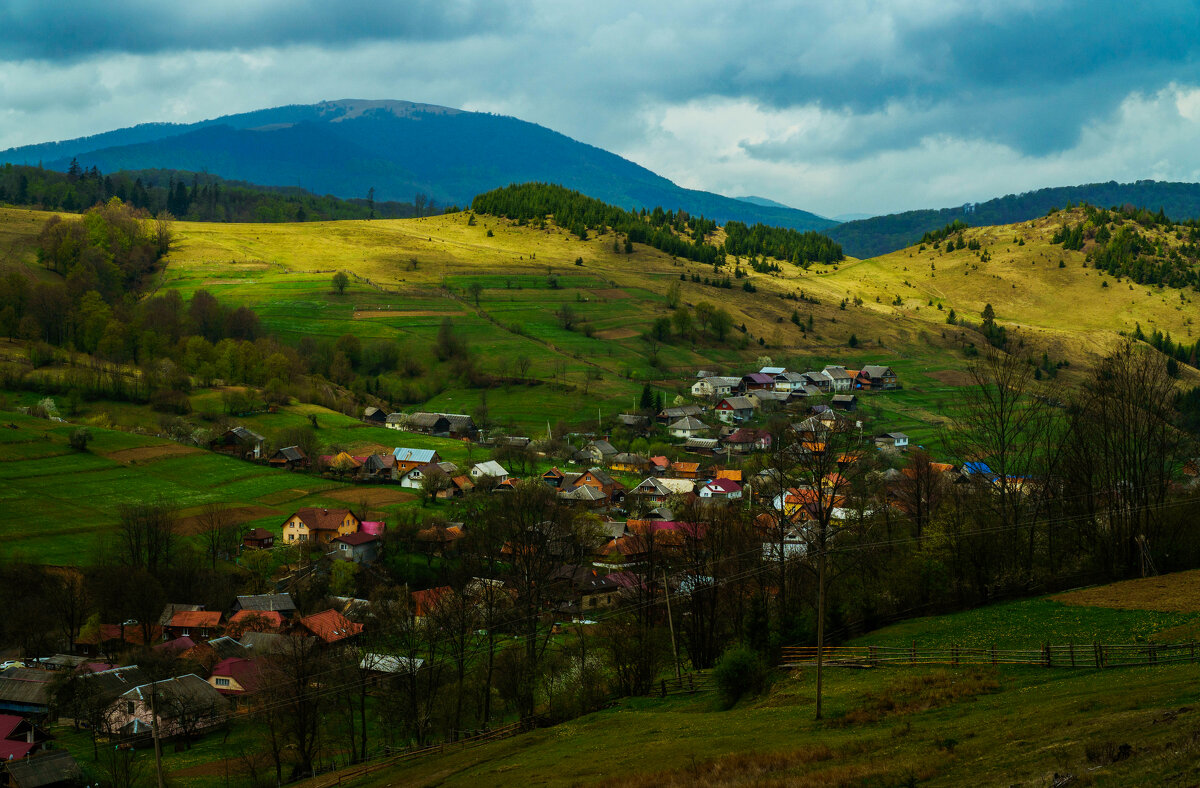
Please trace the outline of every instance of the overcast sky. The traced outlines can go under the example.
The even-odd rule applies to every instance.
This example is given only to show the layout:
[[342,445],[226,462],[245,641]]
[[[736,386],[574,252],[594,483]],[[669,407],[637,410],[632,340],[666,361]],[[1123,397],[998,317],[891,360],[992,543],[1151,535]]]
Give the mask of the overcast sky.
[[0,148],[74,137],[148,121],[192,121],[270,106],[347,98],[403,99],[514,115],[616,152],[689,187],[732,195],[756,194],[827,215],[947,206],[1045,186],[1145,178],[1200,181],[1200,5],[1194,2],[1008,2],[939,0],[804,2],[717,0],[613,2],[418,0],[391,2],[292,0],[207,0],[190,4],[143,0],[75,0],[67,6],[36,0],[5,0],[0,9]]

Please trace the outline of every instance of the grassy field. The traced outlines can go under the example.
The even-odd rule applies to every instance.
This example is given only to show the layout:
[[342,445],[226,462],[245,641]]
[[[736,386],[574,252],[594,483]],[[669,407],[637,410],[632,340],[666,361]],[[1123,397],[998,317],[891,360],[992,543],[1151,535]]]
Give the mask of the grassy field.
[[85,453],[72,450],[66,440],[76,426],[54,423],[8,411],[0,414],[0,532],[5,557],[55,564],[76,564],[92,559],[118,520],[118,505],[162,498],[178,506],[185,519],[207,503],[221,502],[233,507],[239,520],[276,529],[295,507],[307,505],[344,505],[348,485],[304,475],[282,472],[148,436],[92,427],[93,440]]
[[[468,751],[429,758],[409,767],[385,771],[354,783],[369,788],[392,786],[521,785],[816,785],[1048,786],[1054,774],[1076,776],[1072,785],[1155,785],[1196,779],[1195,751],[1200,722],[1200,666],[1185,664],[1149,668],[1089,669],[900,667],[861,670],[832,668],[826,673],[825,721],[813,720],[815,677],[810,667],[780,675],[768,694],[723,711],[713,692],[665,699],[633,699],[574,721]],[[947,616],[914,620],[870,634],[856,643],[991,644],[1026,646],[1067,640],[1125,642],[1164,635],[1187,615],[1071,605],[1040,598]],[[1181,596],[1193,578],[1183,575],[1165,581]]]

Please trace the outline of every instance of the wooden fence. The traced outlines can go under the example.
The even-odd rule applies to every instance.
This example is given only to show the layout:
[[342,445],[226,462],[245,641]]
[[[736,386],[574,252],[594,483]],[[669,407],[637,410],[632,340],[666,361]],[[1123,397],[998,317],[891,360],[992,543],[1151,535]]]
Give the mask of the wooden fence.
[[[1166,644],[1147,643],[1127,644],[1044,644],[1035,648],[1013,649],[1009,648],[952,646],[935,648],[921,647],[915,641],[909,646],[834,646],[823,649],[824,663],[833,666],[866,667],[921,665],[1022,665],[1076,668],[1104,668],[1197,662],[1197,642]],[[817,649],[814,645],[782,648],[781,661],[784,666],[815,664]]]
[[443,753],[469,749],[513,736],[525,729],[521,722],[515,722],[510,724],[464,737],[452,742],[442,742],[426,746],[389,751],[385,757],[338,771],[316,776],[298,784],[304,788],[331,788],[387,768]]

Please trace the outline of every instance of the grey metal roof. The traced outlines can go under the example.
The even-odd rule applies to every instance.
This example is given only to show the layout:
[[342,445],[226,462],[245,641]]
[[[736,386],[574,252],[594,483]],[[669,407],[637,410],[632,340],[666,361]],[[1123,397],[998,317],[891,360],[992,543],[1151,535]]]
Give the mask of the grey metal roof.
[[294,612],[297,608],[294,601],[289,593],[269,594],[238,596],[236,603],[239,610]]
[[692,416],[686,416],[673,423],[668,425],[668,429],[675,430],[703,430],[709,428],[707,424]]
[[6,764],[13,788],[38,788],[64,783],[78,783],[82,781],[82,772],[78,764],[67,750],[53,750]]

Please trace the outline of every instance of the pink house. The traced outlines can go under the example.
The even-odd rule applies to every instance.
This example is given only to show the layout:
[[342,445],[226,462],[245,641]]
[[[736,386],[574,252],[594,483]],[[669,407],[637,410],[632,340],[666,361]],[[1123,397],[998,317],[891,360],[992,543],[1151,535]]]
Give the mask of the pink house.
[[124,736],[150,734],[155,713],[158,719],[160,735],[166,738],[179,736],[188,737],[204,733],[225,723],[228,712],[228,701],[210,684],[195,674],[186,675],[142,685],[129,690],[117,698],[110,710],[109,720],[110,732]]

